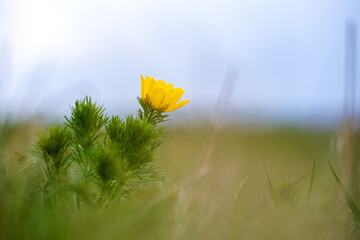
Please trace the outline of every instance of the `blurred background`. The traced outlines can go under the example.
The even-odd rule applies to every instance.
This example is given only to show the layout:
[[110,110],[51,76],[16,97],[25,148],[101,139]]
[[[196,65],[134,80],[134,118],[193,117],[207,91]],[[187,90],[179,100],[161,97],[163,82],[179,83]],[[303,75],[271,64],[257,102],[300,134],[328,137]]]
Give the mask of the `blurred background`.
[[[0,239],[116,239],[120,236],[131,239],[360,239],[360,135],[359,126],[360,83],[357,76],[359,48],[360,0],[242,0],[233,1],[191,0],[174,1],[66,0],[0,0],[0,208]],[[140,95],[140,75],[148,75],[171,83],[186,90],[182,99],[192,100],[184,107],[169,114],[172,121],[164,123],[170,132],[157,152],[156,166],[166,180],[143,188],[117,208],[99,211],[96,207],[77,219],[65,214],[63,208],[56,209],[57,215],[45,208],[34,198],[24,170],[18,163],[30,158],[40,130],[55,122],[63,122],[75,100],[90,96],[100,104],[104,104],[108,115],[120,115],[135,114],[139,107],[136,97]],[[343,184],[350,193],[341,192],[339,183]]]
[[[69,112],[69,107],[75,100],[88,95],[106,107],[109,114],[124,114],[134,113],[138,106],[136,98],[140,93],[140,74],[162,79],[186,90],[183,99],[190,99],[191,103],[184,108],[172,114],[176,122],[184,118],[194,121],[202,116],[206,118],[212,115],[228,70],[232,69],[237,73],[232,82],[231,98],[228,102],[226,118],[242,123],[257,122],[261,124],[284,124],[323,127],[336,126],[342,118],[345,92],[346,64],[346,29],[348,25],[356,26],[360,19],[360,2],[356,0],[340,1],[283,0],[199,1],[126,1],[110,0],[96,1],[0,0],[0,115],[2,119],[7,115],[16,120],[38,115],[53,119],[60,119]],[[360,84],[356,85],[355,92],[360,93]],[[360,48],[355,49],[357,56]]]

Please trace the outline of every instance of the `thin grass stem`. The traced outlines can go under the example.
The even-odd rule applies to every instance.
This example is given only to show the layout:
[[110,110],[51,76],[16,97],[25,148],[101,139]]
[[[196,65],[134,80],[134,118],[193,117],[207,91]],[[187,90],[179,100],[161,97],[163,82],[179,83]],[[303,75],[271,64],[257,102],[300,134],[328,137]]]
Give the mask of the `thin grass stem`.
[[309,187],[307,197],[307,207],[309,206],[309,202],[312,188],[314,179],[315,171],[317,157],[316,155],[318,154],[315,154],[315,157],[313,162],[312,173]]
[[359,207],[354,200],[350,194],[346,189],[343,184],[336,171],[330,161],[328,161],[329,166],[334,176],[342,191],[348,206],[352,214],[352,216],[354,220],[355,225],[357,226],[358,230],[360,230],[360,211]]
[[275,191],[274,190],[273,186],[266,167],[265,162],[262,157],[262,162],[264,167],[267,178],[267,179],[271,193],[274,202],[276,207],[278,207],[278,202]]

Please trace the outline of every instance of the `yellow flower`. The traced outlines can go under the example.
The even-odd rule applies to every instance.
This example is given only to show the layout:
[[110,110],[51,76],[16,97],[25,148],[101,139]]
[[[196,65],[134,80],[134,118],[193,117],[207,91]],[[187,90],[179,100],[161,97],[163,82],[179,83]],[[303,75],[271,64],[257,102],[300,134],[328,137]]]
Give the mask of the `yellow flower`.
[[141,99],[145,102],[151,104],[152,108],[160,112],[168,112],[173,111],[187,104],[191,100],[185,100],[178,103],[183,94],[184,94],[185,90],[178,88],[174,88],[173,84],[169,83],[165,83],[162,79],[157,81],[152,77],[149,78],[148,75],[145,79],[141,74]]

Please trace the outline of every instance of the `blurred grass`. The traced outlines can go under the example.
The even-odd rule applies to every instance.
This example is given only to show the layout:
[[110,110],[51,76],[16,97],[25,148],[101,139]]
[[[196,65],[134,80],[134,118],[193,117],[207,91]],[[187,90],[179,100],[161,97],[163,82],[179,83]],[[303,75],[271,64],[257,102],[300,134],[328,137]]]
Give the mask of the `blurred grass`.
[[[146,187],[115,208],[100,211],[96,207],[85,209],[77,215],[64,208],[53,206],[43,207],[41,200],[31,192],[32,187],[16,160],[20,156],[28,153],[36,138],[36,132],[42,127],[32,123],[24,123],[10,126],[4,153],[0,166],[4,171],[0,178],[0,239],[238,239],[357,239],[356,231],[349,235],[352,226],[348,224],[346,206],[339,194],[339,190],[333,175],[329,168],[327,160],[337,165],[336,140],[336,132],[286,128],[255,128],[227,127],[219,133],[213,153],[205,168],[197,165],[198,158],[209,133],[206,125],[181,126],[171,127],[170,132],[158,152],[158,169],[165,174],[167,181]],[[262,160],[263,158],[278,204],[274,203]],[[308,205],[307,203],[310,181],[313,182]],[[316,167],[312,181],[313,167],[316,152]]]

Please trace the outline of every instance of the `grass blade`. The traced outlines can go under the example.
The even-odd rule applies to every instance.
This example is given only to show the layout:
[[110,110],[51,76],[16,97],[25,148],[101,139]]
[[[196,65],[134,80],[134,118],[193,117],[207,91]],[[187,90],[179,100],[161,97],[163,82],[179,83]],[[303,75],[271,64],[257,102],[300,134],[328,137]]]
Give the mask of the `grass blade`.
[[317,157],[315,156],[313,163],[312,173],[309,187],[307,198],[307,206],[309,205],[309,201],[312,188],[313,184],[314,177],[315,171],[316,161]]
[[276,207],[278,207],[278,203],[276,195],[270,179],[265,163],[263,159],[262,160],[263,164],[267,178],[267,179],[271,193]]
[[360,211],[359,207],[353,199],[351,195],[349,193],[344,186],[330,161],[328,161],[328,163],[333,174],[342,191],[348,206],[349,207],[351,212],[356,226],[357,226],[358,230],[360,230]]

